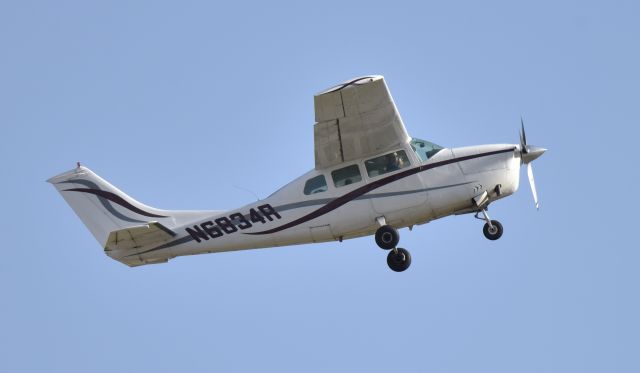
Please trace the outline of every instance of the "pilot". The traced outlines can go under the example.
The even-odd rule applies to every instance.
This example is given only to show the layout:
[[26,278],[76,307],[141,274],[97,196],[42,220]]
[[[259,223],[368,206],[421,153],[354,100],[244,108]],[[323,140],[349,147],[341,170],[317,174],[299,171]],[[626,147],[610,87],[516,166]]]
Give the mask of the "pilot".
[[387,173],[388,172],[389,172],[401,169],[401,168],[405,167],[405,163],[403,158],[402,158],[398,152],[395,152],[388,155]]

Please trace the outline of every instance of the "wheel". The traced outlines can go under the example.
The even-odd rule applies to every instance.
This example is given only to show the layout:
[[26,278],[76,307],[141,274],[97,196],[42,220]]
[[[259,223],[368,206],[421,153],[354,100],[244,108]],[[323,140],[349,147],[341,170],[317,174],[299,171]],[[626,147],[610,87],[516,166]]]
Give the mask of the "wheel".
[[408,269],[411,263],[411,257],[410,252],[403,248],[399,248],[390,251],[387,258],[387,263],[390,269],[396,272],[400,272],[404,271]]
[[383,249],[388,250],[392,249],[396,247],[399,241],[399,235],[398,231],[394,228],[388,225],[384,225],[377,229],[375,236],[375,240],[378,246]]
[[502,236],[503,232],[503,227],[501,223],[499,221],[495,220],[491,220],[492,227],[490,227],[488,223],[485,223],[484,227],[483,228],[483,232],[485,237],[490,240],[496,240],[500,238]]

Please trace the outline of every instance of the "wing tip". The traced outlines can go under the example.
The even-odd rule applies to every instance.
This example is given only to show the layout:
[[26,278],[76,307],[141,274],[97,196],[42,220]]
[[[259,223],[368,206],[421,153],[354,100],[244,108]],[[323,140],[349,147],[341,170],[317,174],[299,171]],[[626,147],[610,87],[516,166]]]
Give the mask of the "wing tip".
[[314,96],[319,96],[325,94],[341,90],[350,86],[357,85],[366,84],[366,83],[384,79],[384,76],[380,75],[367,75],[365,76],[361,76],[350,79],[326,89],[319,92]]

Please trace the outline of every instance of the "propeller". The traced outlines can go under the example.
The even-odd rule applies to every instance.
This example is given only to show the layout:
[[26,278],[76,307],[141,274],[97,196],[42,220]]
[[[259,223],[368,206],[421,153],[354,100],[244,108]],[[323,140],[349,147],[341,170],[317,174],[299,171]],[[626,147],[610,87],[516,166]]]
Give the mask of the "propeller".
[[530,185],[534,200],[535,205],[537,210],[539,210],[539,203],[536,189],[535,184],[533,172],[531,163],[527,163],[527,172]]
[[531,162],[541,156],[547,149],[535,146],[531,146],[527,144],[523,118],[521,116],[520,146],[521,160],[522,163],[527,165],[527,173],[536,209],[539,209],[539,204]]
[[525,132],[523,119],[521,116],[521,123],[520,138],[521,152],[526,154],[528,151],[526,141],[526,134]]

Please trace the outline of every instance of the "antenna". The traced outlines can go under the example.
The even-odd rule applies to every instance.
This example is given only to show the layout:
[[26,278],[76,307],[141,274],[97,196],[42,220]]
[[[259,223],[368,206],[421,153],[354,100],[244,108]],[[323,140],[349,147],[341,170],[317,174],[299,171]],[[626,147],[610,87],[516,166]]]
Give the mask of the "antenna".
[[257,201],[260,201],[260,199],[258,195],[251,190],[240,186],[234,185],[232,186],[238,189],[242,190],[251,194],[255,197]]

